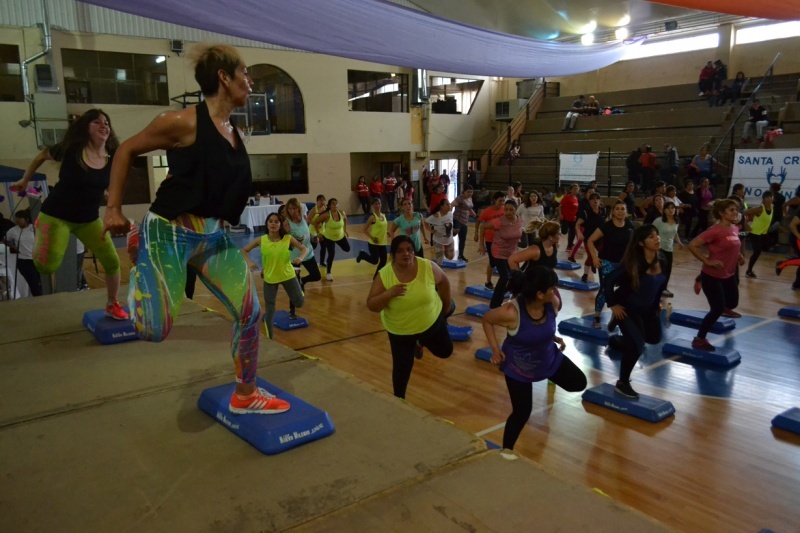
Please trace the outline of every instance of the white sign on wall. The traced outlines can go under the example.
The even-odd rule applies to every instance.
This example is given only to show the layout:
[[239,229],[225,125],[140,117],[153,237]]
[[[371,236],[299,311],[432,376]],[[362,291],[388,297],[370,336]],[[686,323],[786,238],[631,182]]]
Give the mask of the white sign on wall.
[[750,149],[746,150],[736,149],[729,196],[735,184],[740,183],[745,186],[745,201],[751,206],[761,204],[761,197],[764,192],[769,191],[772,183],[779,183],[781,187],[781,192],[788,200],[794,196],[800,183],[800,149],[772,150],[766,150]]
[[559,181],[563,182],[589,182],[596,179],[596,170],[599,153],[587,154],[579,154],[559,153],[560,161]]

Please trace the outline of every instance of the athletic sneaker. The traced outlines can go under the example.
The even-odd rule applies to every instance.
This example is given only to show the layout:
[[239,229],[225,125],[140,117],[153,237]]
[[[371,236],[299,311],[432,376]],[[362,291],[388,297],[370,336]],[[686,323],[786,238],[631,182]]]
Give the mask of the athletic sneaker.
[[364,252],[359,251],[359,253],[357,255],[356,260],[357,264],[361,264],[360,263],[362,259],[362,253]]
[[494,286],[492,282],[490,281],[488,282],[486,282],[484,286],[485,286],[486,289],[490,290],[494,290]]
[[731,318],[741,318],[742,316],[741,314],[731,309],[725,308],[722,313],[723,318],[724,317]]
[[468,262],[468,259],[466,257],[462,256],[461,256],[457,259],[464,261],[464,262]]
[[515,454],[513,450],[503,448],[500,452],[500,456],[505,459],[511,461],[517,460],[518,456]]
[[129,320],[129,315],[122,307],[120,303],[116,299],[110,304],[108,304],[105,310],[105,316],[112,318],[116,320]]
[[780,276],[782,274],[782,270],[780,267],[780,266],[782,263],[782,261],[777,261],[775,264],[775,269],[776,275]]
[[326,276],[326,280],[329,281],[333,281],[333,278],[331,273],[327,273]]
[[601,329],[601,319],[599,316],[595,316],[593,319],[593,324],[592,324],[594,329]]
[[297,320],[298,318],[298,317],[295,312],[290,312],[289,315],[289,319],[292,320]]
[[573,263],[577,263],[577,261],[574,256],[569,256],[568,259],[569,262]]
[[617,380],[615,387],[615,391],[619,394],[626,397],[634,399],[639,398],[639,394],[634,390],[630,384],[630,381],[625,381]]
[[417,341],[415,345],[415,351],[414,355],[416,359],[421,360],[423,357],[423,346]]
[[674,295],[671,291],[667,290],[665,290],[662,292],[662,296],[670,298],[675,296]]
[[756,279],[757,277],[755,273],[751,271],[747,270],[749,271],[746,271],[745,275],[747,278]]
[[708,342],[707,339],[703,338],[695,337],[692,342],[692,348],[700,350],[709,351],[714,351],[715,347]]
[[265,389],[259,388],[253,396],[245,399],[242,399],[234,393],[231,397],[229,408],[230,412],[236,414],[275,414],[282,413],[290,409],[290,404],[283,400],[277,398],[273,395],[269,394]]
[[588,274],[583,274],[581,277],[581,282],[583,283],[587,283],[588,281]]

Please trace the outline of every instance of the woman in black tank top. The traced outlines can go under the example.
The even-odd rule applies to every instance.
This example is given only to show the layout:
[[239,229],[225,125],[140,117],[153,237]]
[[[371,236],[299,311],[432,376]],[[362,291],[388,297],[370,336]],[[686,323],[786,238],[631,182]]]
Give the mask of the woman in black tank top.
[[243,256],[224,230],[224,221],[236,225],[252,191],[252,180],[249,161],[242,136],[231,116],[233,109],[245,106],[252,91],[252,81],[237,50],[227,45],[197,45],[193,52],[195,59],[195,77],[205,98],[201,104],[176,112],[161,113],[149,126],[119,146],[111,171],[111,183],[104,227],[114,235],[127,234],[129,223],[121,211],[122,190],[133,157],[158,149],[167,150],[171,176],[160,187],[150,212],[145,216],[139,236],[139,259],[131,278],[137,294],[147,296],[135,298],[137,329],[146,340],[162,341],[169,333],[173,317],[177,317],[188,267],[193,269],[232,314],[234,327],[232,353],[235,360],[236,382],[228,410],[235,414],[273,414],[289,410],[289,404],[256,386],[259,337],[260,309],[255,285]]
[[[533,241],[528,247],[513,254],[508,259],[509,266],[512,271],[519,270],[526,270],[535,265],[543,266],[554,270],[557,262],[558,243],[561,235],[560,224],[553,221],[549,221],[542,225],[538,232],[538,239]],[[554,291],[558,297],[559,305],[559,311],[561,307],[561,300],[557,285],[554,289]]]

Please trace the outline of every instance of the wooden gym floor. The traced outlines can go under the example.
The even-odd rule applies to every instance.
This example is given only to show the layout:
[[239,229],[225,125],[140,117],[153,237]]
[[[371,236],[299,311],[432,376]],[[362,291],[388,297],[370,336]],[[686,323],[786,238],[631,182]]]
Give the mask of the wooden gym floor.
[[[638,392],[672,401],[676,415],[656,425],[582,402],[579,394],[568,393],[544,383],[534,384],[534,411],[515,449],[561,477],[596,489],[676,529],[686,531],[757,531],[766,527],[778,532],[800,531],[800,435],[772,429],[769,422],[776,414],[800,404],[800,323],[778,318],[777,309],[789,305],[800,305],[800,293],[789,290],[795,273],[791,270],[777,277],[772,268],[779,256],[764,253],[755,268],[758,279],[741,278],[739,311],[745,316],[727,336],[709,335],[709,341],[737,348],[742,356],[741,364],[728,370],[696,367],[661,356],[659,347],[649,347],[631,376]],[[471,340],[457,344],[452,358],[442,361],[428,354],[415,364],[406,401],[493,443],[500,443],[510,405],[502,374],[493,365],[474,359],[474,351],[487,345],[479,320],[464,314],[465,307],[481,301],[463,293],[466,286],[484,283],[487,260],[478,256],[471,226],[466,254],[470,261],[465,269],[447,270],[458,309],[449,323],[475,327]],[[365,302],[375,268],[337,250],[333,282],[323,281],[306,285],[306,305],[298,313],[309,320],[309,328],[285,332],[276,328],[276,341],[348,373],[391,395],[391,361],[387,336],[377,315],[368,311]],[[603,347],[565,337],[568,356],[586,372],[591,386],[616,380],[618,360],[608,357]],[[671,285],[674,309],[707,309],[706,299],[691,290],[700,265],[687,251],[677,250]],[[562,290],[563,304],[559,319],[588,314],[593,310],[594,294]],[[198,282],[195,302],[226,315],[223,306]],[[367,248],[358,226],[349,226],[354,251]],[[86,274],[92,289],[104,284],[87,261]],[[672,325],[664,337],[691,336],[691,331]],[[288,298],[279,290],[278,309],[288,309]],[[127,272],[127,254],[120,248],[123,272]],[[581,271],[559,271],[559,276],[580,276]]]

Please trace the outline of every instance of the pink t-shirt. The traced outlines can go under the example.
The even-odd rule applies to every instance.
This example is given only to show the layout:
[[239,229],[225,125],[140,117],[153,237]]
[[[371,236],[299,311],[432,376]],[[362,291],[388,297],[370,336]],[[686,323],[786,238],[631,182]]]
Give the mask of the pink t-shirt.
[[709,253],[709,260],[721,260],[724,266],[721,268],[712,267],[704,264],[701,271],[713,277],[721,279],[726,279],[735,275],[736,269],[741,248],[741,243],[738,234],[738,227],[734,225],[726,227],[719,223],[714,225],[699,236],[706,243]]
[[521,217],[517,217],[515,221],[510,221],[504,216],[491,220],[494,230],[494,238],[491,251],[492,255],[495,259],[507,259],[516,251],[518,242],[520,240],[522,232],[522,221]]

